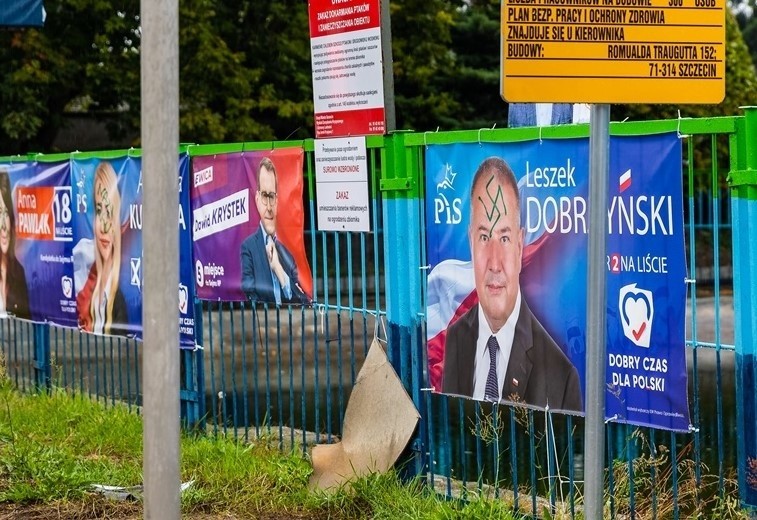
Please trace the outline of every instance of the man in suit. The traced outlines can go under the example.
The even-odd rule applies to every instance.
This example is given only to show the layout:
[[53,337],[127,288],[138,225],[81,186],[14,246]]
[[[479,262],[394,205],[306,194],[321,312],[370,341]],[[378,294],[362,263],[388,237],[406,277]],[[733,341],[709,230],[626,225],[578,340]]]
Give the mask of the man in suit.
[[583,411],[580,381],[575,367],[531,312],[520,291],[519,278],[523,248],[524,232],[520,225],[520,201],[516,178],[509,166],[501,158],[491,157],[481,163],[474,176],[471,191],[471,217],[468,231],[478,303],[447,328],[442,387],[442,392],[497,402],[501,400],[514,401],[557,410]]
[[277,176],[275,167],[270,158],[263,158],[257,170],[257,188],[255,200],[260,219],[260,226],[255,232],[245,239],[241,246],[242,289],[247,297],[253,301],[271,302],[280,305],[284,303],[309,303],[310,299],[300,286],[296,263],[291,253],[276,237],[277,203]]

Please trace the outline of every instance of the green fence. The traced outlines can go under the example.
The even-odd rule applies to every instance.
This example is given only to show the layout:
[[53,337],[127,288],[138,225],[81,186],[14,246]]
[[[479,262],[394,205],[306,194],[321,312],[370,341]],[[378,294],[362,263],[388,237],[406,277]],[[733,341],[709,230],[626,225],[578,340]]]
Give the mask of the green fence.
[[[455,497],[478,496],[483,492],[507,501],[531,518],[558,514],[581,518],[583,481],[583,418],[457,399],[429,392],[426,372],[425,315],[424,153],[426,145],[588,137],[588,125],[425,133],[398,132],[388,137],[368,137],[371,233],[340,233],[317,231],[316,218],[313,140],[187,147],[191,156],[290,146],[305,146],[306,249],[313,274],[315,306],[305,308],[249,303],[196,302],[196,351],[182,351],[182,413],[187,426],[202,426],[247,440],[263,435],[279,439],[282,449],[306,449],[315,442],[330,442],[341,434],[342,421],[352,385],[374,336],[387,339],[387,354],[423,418],[403,460],[403,475],[423,477],[438,492]],[[611,135],[640,135],[676,131],[684,137],[684,201],[690,288],[687,300],[687,349],[692,430],[686,434],[607,423],[606,514],[616,518],[679,518],[713,514],[737,490],[737,422],[735,328],[742,322],[732,309],[741,288],[734,273],[749,273],[749,259],[732,255],[731,217],[727,214],[738,188],[728,188],[728,171],[739,169],[749,143],[744,135],[747,117],[611,123]],[[141,343],[126,339],[98,337],[48,326],[3,319],[0,323],[0,346],[9,377],[26,392],[52,384],[111,403],[124,402],[138,410],[141,405]]]

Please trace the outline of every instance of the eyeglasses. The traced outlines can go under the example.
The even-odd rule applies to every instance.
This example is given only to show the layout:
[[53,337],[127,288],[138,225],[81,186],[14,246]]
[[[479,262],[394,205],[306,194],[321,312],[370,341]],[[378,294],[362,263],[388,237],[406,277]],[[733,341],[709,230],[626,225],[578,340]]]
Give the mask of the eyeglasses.
[[273,206],[276,200],[276,196],[277,196],[276,192],[258,191],[258,192],[262,198],[263,201],[266,206]]

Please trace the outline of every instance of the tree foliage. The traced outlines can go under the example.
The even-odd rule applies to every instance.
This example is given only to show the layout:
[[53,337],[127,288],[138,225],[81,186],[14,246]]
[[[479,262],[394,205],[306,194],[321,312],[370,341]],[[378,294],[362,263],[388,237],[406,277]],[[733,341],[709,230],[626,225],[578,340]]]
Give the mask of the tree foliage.
[[500,95],[500,0],[476,0],[471,2],[461,1],[456,7],[456,22],[452,29],[451,49],[453,53],[454,65],[446,75],[443,87],[451,95],[455,102],[455,111],[440,121],[442,128],[449,129],[472,129],[496,126],[505,127],[507,120],[507,105]]
[[726,45],[725,52],[726,68],[726,91],[724,100],[720,103],[715,105],[649,105],[641,104],[613,106],[611,110],[613,119],[620,120],[627,118],[634,120],[666,119],[677,118],[679,109],[681,117],[707,117],[725,115],[736,115],[740,113],[739,107],[753,104],[757,94],[757,79],[754,66],[751,60],[749,52],[735,18],[730,11],[726,8]]
[[[297,138],[313,136],[313,111],[307,3],[301,0],[181,0],[179,5],[180,39],[180,140],[198,143]],[[0,31],[0,137],[0,154],[49,151],[69,112],[84,112],[107,120],[112,138],[131,136],[134,145],[139,145],[140,85],[140,35],[139,0],[46,0],[47,18],[44,28]],[[500,2],[496,0],[394,0],[391,4],[393,63],[398,128],[427,131],[505,126],[508,105],[500,98]],[[613,118],[652,119],[676,117],[678,108],[685,117],[737,114],[739,106],[752,103],[756,92],[755,76],[748,49],[732,16],[727,17],[727,95],[722,104],[707,106],[618,105],[612,108]],[[757,38],[757,26],[744,22],[746,36]],[[82,142],[81,149],[92,149]]]

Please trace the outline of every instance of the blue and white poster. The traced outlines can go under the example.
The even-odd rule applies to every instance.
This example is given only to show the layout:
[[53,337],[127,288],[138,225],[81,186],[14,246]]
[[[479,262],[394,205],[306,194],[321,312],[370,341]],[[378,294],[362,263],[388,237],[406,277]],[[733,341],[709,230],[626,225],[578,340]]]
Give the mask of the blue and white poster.
[[188,154],[184,153],[179,156],[179,278],[179,312],[180,346],[184,348],[195,348],[194,327],[194,301],[195,297],[194,284],[194,274],[192,258],[192,245],[190,221],[190,195],[189,191],[190,161]]
[[[72,253],[73,228],[72,221],[73,209],[71,191],[69,161],[49,163],[32,163],[26,168],[8,171],[13,194],[15,225],[12,233],[15,243],[15,256],[22,267],[13,283],[17,291],[23,280],[28,296],[28,318],[38,322],[47,322],[66,327],[76,327],[76,305],[73,293],[73,276]],[[6,180],[0,179],[1,186]]]
[[124,156],[110,159],[92,158],[72,161],[72,188],[75,199],[73,261],[78,324],[81,330],[97,334],[134,337],[141,339],[142,327],[142,194],[141,161],[139,157]]
[[0,164],[0,318],[7,318],[12,316],[24,319],[32,319],[32,311],[30,307],[29,289],[26,270],[23,264],[26,259],[26,247],[19,245],[19,239],[17,235],[18,223],[18,206],[31,205],[31,201],[21,200],[16,196],[15,189],[16,185],[29,179],[33,174],[33,164],[25,163]]
[[[493,144],[465,144],[428,146],[426,157],[426,216],[428,261],[427,332],[430,383],[436,391],[483,400],[496,400],[581,414],[585,395],[588,216],[588,138]],[[608,202],[607,291],[607,375],[606,416],[622,422],[685,431],[689,427],[684,325],[686,290],[682,198],[681,145],[676,133],[651,136],[611,138],[610,187]]]

